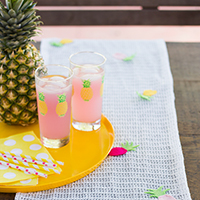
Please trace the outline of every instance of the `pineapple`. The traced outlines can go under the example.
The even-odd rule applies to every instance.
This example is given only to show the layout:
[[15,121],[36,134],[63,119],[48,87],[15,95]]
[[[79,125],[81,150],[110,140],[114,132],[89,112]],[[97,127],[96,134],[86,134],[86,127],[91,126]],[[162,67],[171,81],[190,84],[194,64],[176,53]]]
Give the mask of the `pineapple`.
[[31,0],[5,0],[6,4],[5,7],[1,1],[0,4],[0,72],[0,120],[8,124],[21,125],[26,126],[37,121],[37,109],[36,96],[34,72],[37,67],[43,65],[43,60],[38,51],[30,42],[32,37],[38,34],[38,26],[41,22],[37,20],[40,16],[36,16],[36,12],[34,8],[36,4]]
[[59,117],[64,117],[68,109],[68,105],[66,101],[66,94],[60,94],[62,95],[58,95],[58,103],[56,107],[56,113],[57,113]]
[[88,80],[83,80],[83,88],[81,90],[81,96],[84,101],[89,101],[93,96],[93,91],[91,87],[90,89],[91,82]]

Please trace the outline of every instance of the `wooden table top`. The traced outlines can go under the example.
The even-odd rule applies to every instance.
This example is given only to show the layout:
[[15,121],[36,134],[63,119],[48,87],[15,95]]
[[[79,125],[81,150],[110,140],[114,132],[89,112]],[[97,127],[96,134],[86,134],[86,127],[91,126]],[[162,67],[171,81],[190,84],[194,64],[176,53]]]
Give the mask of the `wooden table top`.
[[[178,122],[179,133],[183,151],[186,171],[188,183],[191,194],[192,200],[199,200],[200,198],[199,196],[200,186],[199,182],[200,178],[200,133],[197,131],[200,131],[200,66],[199,68],[200,60],[200,43],[173,43],[167,42],[167,46],[169,55],[171,69],[173,76],[174,82],[175,102],[177,114]],[[8,194],[4,193],[0,193],[0,200],[13,200],[16,195],[12,193]],[[35,45],[39,50],[39,42]]]

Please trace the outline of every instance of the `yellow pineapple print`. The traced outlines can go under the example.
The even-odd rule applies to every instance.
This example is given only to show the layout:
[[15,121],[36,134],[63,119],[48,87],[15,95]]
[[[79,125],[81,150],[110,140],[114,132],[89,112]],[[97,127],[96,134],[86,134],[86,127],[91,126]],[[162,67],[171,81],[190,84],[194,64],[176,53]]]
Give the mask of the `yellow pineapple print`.
[[102,78],[102,83],[100,89],[100,95],[102,98],[103,94],[104,82],[104,75]]
[[83,80],[83,88],[81,90],[81,96],[84,101],[89,101],[93,96],[93,91],[91,87],[90,89],[91,82],[88,80]]
[[72,97],[74,94],[74,88],[72,84]]
[[39,92],[39,98],[38,107],[40,113],[42,113],[40,114],[44,116],[44,114],[45,116],[48,110],[45,100],[45,98],[44,94]]
[[66,101],[66,94],[60,94],[62,95],[58,95],[58,102],[59,102],[56,107],[56,113],[57,113],[59,117],[64,117],[68,109],[68,105]]

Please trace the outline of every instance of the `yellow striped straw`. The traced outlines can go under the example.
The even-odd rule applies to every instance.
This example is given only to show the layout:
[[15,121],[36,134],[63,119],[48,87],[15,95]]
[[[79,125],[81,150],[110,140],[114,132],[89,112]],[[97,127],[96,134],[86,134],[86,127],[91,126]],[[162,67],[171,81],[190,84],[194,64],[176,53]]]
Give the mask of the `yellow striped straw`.
[[45,171],[52,172],[60,174],[60,171],[57,170],[53,168],[40,165],[39,165],[32,163],[26,162],[23,160],[17,160],[10,157],[5,154],[0,153],[0,160],[15,164],[19,165],[20,166],[24,166],[33,168],[38,169],[42,171]]
[[18,165],[3,161],[0,161],[0,165],[7,166],[11,168],[17,170],[25,172],[23,173],[32,174],[38,176],[44,177],[47,178],[47,174],[46,174],[39,172],[36,170],[32,168],[26,168]]
[[38,159],[32,156],[26,155],[17,155],[9,152],[1,151],[0,152],[2,154],[4,155],[2,156],[6,156],[15,160],[24,162],[31,163],[35,164],[40,165],[51,168],[56,168],[57,166],[57,164],[62,165],[63,165],[65,164],[61,161],[53,161],[49,159]]

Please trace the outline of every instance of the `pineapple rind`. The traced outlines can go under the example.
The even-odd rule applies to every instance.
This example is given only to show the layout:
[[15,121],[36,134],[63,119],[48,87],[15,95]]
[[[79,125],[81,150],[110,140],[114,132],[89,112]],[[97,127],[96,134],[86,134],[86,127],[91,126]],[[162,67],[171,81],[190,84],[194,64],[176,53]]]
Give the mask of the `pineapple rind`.
[[29,44],[22,48],[16,49],[11,52],[2,51],[0,57],[0,120],[8,124],[21,125],[26,126],[36,122],[38,117],[37,111],[37,107],[35,85],[35,81],[34,77],[35,73],[35,69],[43,64],[43,60],[38,51],[33,45]]

